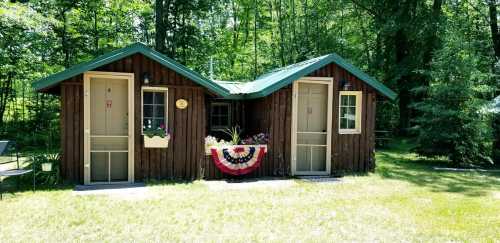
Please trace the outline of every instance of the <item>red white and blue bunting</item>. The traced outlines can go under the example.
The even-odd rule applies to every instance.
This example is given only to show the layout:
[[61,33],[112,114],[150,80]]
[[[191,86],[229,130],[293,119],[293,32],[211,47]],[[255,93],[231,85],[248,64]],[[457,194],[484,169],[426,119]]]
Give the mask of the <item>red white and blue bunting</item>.
[[210,148],[212,157],[216,166],[223,172],[228,174],[235,175],[243,175],[251,172],[260,166],[260,164],[264,156],[267,151],[267,145],[232,145],[234,146],[214,147]]

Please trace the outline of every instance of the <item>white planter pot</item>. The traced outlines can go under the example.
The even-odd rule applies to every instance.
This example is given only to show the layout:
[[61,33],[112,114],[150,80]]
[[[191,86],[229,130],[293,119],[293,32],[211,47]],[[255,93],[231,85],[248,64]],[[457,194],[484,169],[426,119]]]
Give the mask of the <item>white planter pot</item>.
[[205,154],[207,155],[211,155],[211,150],[212,146],[208,147],[207,145],[205,148]]
[[147,148],[167,148],[169,143],[170,137],[168,136],[163,137],[163,138],[159,136],[147,137],[149,136],[144,135],[144,147]]
[[52,163],[43,163],[41,164],[42,170],[42,171],[47,172],[52,171]]

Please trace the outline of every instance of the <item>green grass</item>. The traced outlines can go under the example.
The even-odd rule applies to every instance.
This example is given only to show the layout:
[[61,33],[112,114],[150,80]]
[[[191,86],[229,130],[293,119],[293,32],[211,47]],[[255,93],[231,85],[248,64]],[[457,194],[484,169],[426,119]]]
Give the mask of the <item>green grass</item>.
[[437,242],[450,241],[496,242],[500,240],[500,174],[489,173],[432,171],[433,166],[445,166],[443,161],[421,159],[407,151],[411,145],[406,140],[398,140],[398,144],[391,149],[377,152],[377,168],[375,173],[362,176],[345,176],[342,183],[316,183],[297,181],[297,185],[284,188],[212,191],[201,181],[190,183],[154,183],[149,186],[155,197],[145,200],[122,200],[105,196],[92,196],[78,197],[72,195],[72,187],[33,192],[26,191],[7,195],[7,199],[0,201],[0,238],[3,242],[20,241],[25,242],[38,241],[97,241],[112,242],[135,241],[235,241],[239,242],[256,241],[382,241],[386,242],[397,241]]

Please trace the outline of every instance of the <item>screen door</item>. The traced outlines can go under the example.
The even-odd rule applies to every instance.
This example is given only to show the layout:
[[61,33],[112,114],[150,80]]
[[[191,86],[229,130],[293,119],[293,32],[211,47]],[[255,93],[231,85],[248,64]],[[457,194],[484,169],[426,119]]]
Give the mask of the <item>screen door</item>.
[[127,78],[111,77],[104,76],[102,77],[98,76],[88,78],[88,89],[89,93],[85,98],[89,99],[84,103],[89,106],[89,117],[87,122],[89,126],[88,136],[90,148],[88,150],[89,169],[86,183],[101,183],[128,182],[130,179],[129,172],[130,168],[129,157],[131,145],[129,137],[131,133],[129,115],[130,106],[129,101],[129,81]]
[[294,85],[295,101],[295,144],[295,154],[294,158],[295,162],[295,174],[302,175],[308,175],[329,174],[330,156],[330,141],[330,130],[331,124],[330,120],[331,113],[329,104],[330,100],[329,83],[315,82],[303,82],[299,81]]

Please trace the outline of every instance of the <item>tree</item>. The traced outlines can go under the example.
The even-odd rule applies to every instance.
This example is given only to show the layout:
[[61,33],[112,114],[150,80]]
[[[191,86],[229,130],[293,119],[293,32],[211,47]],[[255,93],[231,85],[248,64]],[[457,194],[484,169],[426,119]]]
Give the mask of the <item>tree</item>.
[[462,36],[456,35],[461,31],[455,31],[449,36],[444,48],[438,51],[433,61],[431,73],[433,82],[428,91],[429,96],[415,106],[423,115],[418,119],[419,127],[418,146],[415,150],[420,154],[426,156],[446,156],[457,166],[485,165],[492,162],[491,157],[491,131],[489,115],[481,113],[482,108],[486,104],[486,100],[482,99],[483,93],[489,91],[487,84],[491,74],[482,70],[481,57],[472,50],[467,48],[467,40]]

